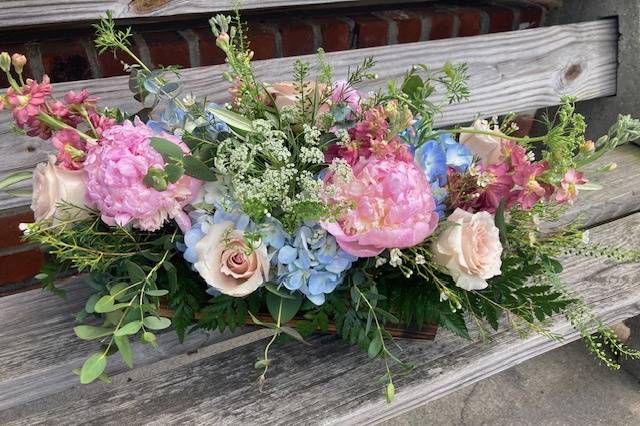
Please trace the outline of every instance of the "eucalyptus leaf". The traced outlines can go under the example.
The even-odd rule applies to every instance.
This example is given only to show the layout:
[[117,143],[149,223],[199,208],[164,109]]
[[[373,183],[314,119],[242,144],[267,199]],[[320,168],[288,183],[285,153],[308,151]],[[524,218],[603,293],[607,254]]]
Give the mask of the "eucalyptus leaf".
[[165,84],[162,88],[163,91],[167,93],[170,93],[178,89],[178,83],[174,82],[170,82],[170,83]]
[[311,344],[306,341],[305,341],[301,334],[298,331],[291,327],[287,326],[281,326],[280,329],[281,331],[304,344],[310,345]]
[[163,158],[167,163],[171,160],[176,160],[180,161],[184,158],[184,153],[180,147],[174,143],[166,139],[157,137],[152,137],[150,140],[150,144]]
[[368,356],[373,359],[379,355],[382,349],[383,343],[379,333],[377,333],[373,339],[371,341],[368,348]]
[[128,260],[125,265],[129,276],[132,282],[133,283],[137,283],[146,281],[146,275],[143,269],[138,265]]
[[89,384],[102,375],[107,365],[107,361],[105,353],[93,353],[84,363],[80,371],[80,382],[83,384]]
[[92,294],[87,300],[85,304],[85,311],[88,313],[94,313],[94,307],[96,303],[100,297],[100,294]]
[[167,328],[171,325],[171,320],[167,318],[162,317],[148,316],[143,319],[143,323],[146,328],[153,330],[161,330]]
[[273,293],[266,293],[266,303],[269,311],[273,318],[281,324],[285,324],[293,318],[299,310],[302,304],[302,295],[299,293],[295,293],[296,298],[292,299],[288,298],[283,298]]
[[1,180],[0,181],[0,189],[4,189],[18,183],[31,178],[33,173],[30,171],[21,171],[10,174]]
[[154,333],[147,331],[145,331],[142,336],[142,340],[143,342],[148,343],[155,347],[157,347],[157,339]]
[[168,290],[162,289],[146,289],[144,293],[150,296],[158,297],[167,295],[169,292]]
[[216,179],[215,173],[204,163],[200,160],[193,156],[185,156],[183,160],[184,168],[184,173],[187,175],[203,181],[215,181]]
[[99,327],[90,325],[79,325],[73,328],[76,335],[80,338],[84,340],[92,340],[110,335],[113,333],[113,329],[103,327]]
[[266,283],[264,287],[265,287],[265,289],[274,294],[283,298],[289,299],[293,299],[297,298],[292,294],[284,291],[279,290],[275,284],[271,283]]
[[241,115],[226,109],[220,108],[209,108],[208,111],[212,113],[215,117],[223,121],[231,127],[237,130],[248,132],[254,132],[254,128],[252,122],[248,119]]
[[122,358],[129,368],[133,368],[133,352],[129,340],[127,336],[115,336],[114,340],[122,357]]
[[104,313],[113,311],[118,308],[114,308],[114,297],[110,295],[106,295],[98,299],[93,308],[95,312],[100,313]]
[[114,336],[120,336],[131,335],[135,334],[139,331],[142,326],[143,322],[139,320],[135,320],[135,321],[130,322],[125,325],[114,332]]
[[168,164],[164,169],[166,173],[167,179],[170,183],[174,183],[178,181],[183,175],[185,170],[184,169],[181,165],[177,164]]

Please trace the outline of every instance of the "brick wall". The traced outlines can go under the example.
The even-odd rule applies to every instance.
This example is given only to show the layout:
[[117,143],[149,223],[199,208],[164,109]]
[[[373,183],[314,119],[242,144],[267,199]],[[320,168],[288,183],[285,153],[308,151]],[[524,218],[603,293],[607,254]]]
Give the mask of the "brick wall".
[[[445,7],[424,2],[403,5],[401,9],[381,6],[362,8],[311,11],[302,17],[299,13],[266,13],[245,15],[250,29],[248,36],[257,60],[314,53],[319,46],[328,51],[334,51],[492,33],[540,26],[543,22],[545,10],[538,6],[515,3],[509,6],[478,1],[458,3],[447,1]],[[26,74],[39,78],[46,72],[54,82],[71,81],[124,75],[120,61],[111,54],[98,55],[93,46],[91,28],[85,27],[53,32],[42,31],[26,34],[0,34],[0,51],[23,52],[30,58]],[[134,26],[133,50],[146,62],[156,65],[177,64],[185,68],[220,64],[224,63],[224,57],[217,47],[208,26],[207,18],[170,23],[139,24]],[[20,243],[17,223],[32,221],[30,212],[22,211],[17,213],[0,215],[0,295],[34,284],[32,277],[39,270],[44,257],[34,248]],[[519,124],[523,131],[530,127],[531,118],[521,117]],[[8,85],[1,75],[0,88]]]

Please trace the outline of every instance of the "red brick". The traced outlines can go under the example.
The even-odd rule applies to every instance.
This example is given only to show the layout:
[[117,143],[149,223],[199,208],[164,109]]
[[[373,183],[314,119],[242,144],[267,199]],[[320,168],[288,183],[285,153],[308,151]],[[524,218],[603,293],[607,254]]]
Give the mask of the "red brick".
[[398,43],[406,43],[419,41],[421,36],[422,24],[420,16],[403,11],[398,10],[396,11],[389,11],[380,13],[375,15],[395,21],[398,30],[397,37]]
[[517,116],[514,120],[518,127],[518,130],[514,132],[514,136],[521,137],[528,136],[534,124],[535,119],[534,115],[523,114]]
[[[98,54],[98,62],[102,77],[109,77],[127,74],[124,70],[121,62],[132,64],[134,61],[127,55],[119,51],[115,56],[112,51],[107,50],[102,54]],[[130,48],[135,55],[140,56],[139,50],[136,44],[132,40],[132,45]]]
[[151,62],[156,66],[161,66],[178,65],[182,67],[190,67],[189,49],[187,40],[178,33],[173,31],[163,31],[159,32],[148,32],[142,34],[149,50]]
[[424,16],[430,17],[430,27],[429,40],[445,39],[453,36],[454,16],[446,11],[431,9],[423,9],[419,12]]
[[18,225],[21,223],[32,223],[34,220],[32,211],[26,211],[15,215],[0,217],[0,249],[11,247],[23,244],[21,239],[22,235],[22,231],[19,230]]
[[282,53],[284,57],[315,53],[315,46],[313,30],[312,26],[303,22],[294,22],[292,23],[283,23],[279,25],[280,35],[281,33]]
[[193,29],[198,38],[198,47],[200,55],[200,66],[224,64],[225,60],[225,53],[216,45],[215,38],[210,29]]
[[464,8],[457,8],[452,12],[458,17],[459,23],[458,37],[468,36],[479,35],[481,32],[481,13],[478,9]]
[[520,27],[529,28],[539,27],[542,23],[543,17],[543,8],[535,6],[530,6],[520,10]]
[[352,40],[352,35],[349,24],[347,22],[334,19],[325,19],[323,20],[316,20],[316,22],[320,27],[322,37],[322,41],[321,45],[326,52],[336,51],[347,50],[351,48]]
[[32,277],[38,273],[44,262],[44,258],[42,252],[39,250],[28,250],[30,251],[21,252],[0,257],[0,285],[20,282]]
[[482,9],[489,14],[489,32],[492,33],[510,31],[513,29],[513,13],[510,9],[501,7],[493,6],[487,6]]
[[356,27],[357,41],[357,47],[362,48],[386,45],[388,44],[388,39],[389,25],[387,21],[376,17],[372,15],[359,15],[354,17]]
[[258,60],[275,58],[277,55],[275,37],[274,31],[270,28],[256,24],[249,23],[249,28],[247,35],[250,49],[254,51],[254,60]]
[[82,44],[75,40],[68,40],[62,40],[45,42],[41,44],[42,63],[46,74],[48,74],[52,82],[56,82],[73,81],[89,79],[93,77],[88,58],[85,49]]

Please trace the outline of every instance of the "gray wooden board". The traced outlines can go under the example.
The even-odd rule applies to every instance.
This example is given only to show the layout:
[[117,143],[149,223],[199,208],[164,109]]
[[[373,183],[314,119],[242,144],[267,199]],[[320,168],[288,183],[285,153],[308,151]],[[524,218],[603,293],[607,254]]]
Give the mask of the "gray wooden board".
[[[136,345],[136,369],[129,371],[119,362],[109,369],[114,376],[114,386],[98,384],[87,387],[77,386],[77,379],[71,372],[96,346],[73,337],[73,313],[83,305],[88,291],[79,279],[67,286],[69,298],[66,302],[37,290],[0,299],[0,323],[3,327],[0,347],[0,423],[35,423],[49,419],[51,423],[88,421],[88,412],[97,423],[119,423],[127,416],[136,423],[153,422],[164,424],[180,421],[234,423],[357,423],[369,419],[382,419],[453,391],[560,345],[538,336],[522,342],[509,331],[498,332],[490,344],[460,339],[441,329],[435,342],[400,342],[404,358],[418,364],[416,373],[398,381],[398,399],[392,407],[385,405],[375,379],[382,371],[379,361],[367,362],[366,355],[330,336],[315,337],[313,348],[291,343],[276,348],[270,378],[264,394],[259,394],[254,382],[257,372],[251,367],[264,345],[251,343],[267,336],[263,330],[229,336],[198,334],[190,336],[185,346],[178,345],[173,334],[162,334],[160,353]],[[637,279],[639,264],[618,264],[600,259],[571,258],[564,260],[563,280],[608,323],[640,313],[640,284]],[[619,247],[640,247],[640,214],[630,214],[638,205],[612,209],[607,218],[603,209],[607,197],[612,200],[630,197],[634,187],[640,185],[640,176],[631,173],[624,182],[613,172],[607,176],[607,191],[587,193],[573,209],[584,212],[588,223],[605,222],[621,215],[626,216],[591,229],[592,241]],[[609,156],[627,170],[638,169],[640,148],[626,145]],[[566,342],[576,338],[564,320],[558,318],[553,330],[567,336]],[[598,206],[589,202],[600,198]]]
[[[326,55],[327,61],[335,66],[335,76],[345,76],[348,67],[360,63],[365,56],[372,55],[378,62],[376,69],[380,79],[359,86],[364,92],[381,88],[389,79],[399,79],[410,66],[417,63],[425,63],[437,70],[446,62],[466,62],[469,67],[471,98],[469,102],[446,106],[437,121],[439,126],[470,121],[477,115],[488,116],[514,111],[524,111],[558,104],[561,95],[572,95],[580,99],[591,99],[615,94],[617,32],[615,21],[610,19],[599,21],[470,37],[405,44],[332,53]],[[6,112],[0,115],[0,179],[8,173],[32,168],[52,150],[47,142],[16,136],[11,130],[9,116]],[[93,94],[100,97],[104,106],[117,106],[134,113],[138,108],[127,88],[127,76],[85,81],[56,84],[53,88],[58,96],[69,90],[87,86]],[[184,93],[190,92],[217,102],[228,100],[228,84],[220,77],[226,66],[213,66],[183,70]],[[282,58],[255,62],[257,75],[266,81],[279,81],[290,79],[290,69],[295,58]],[[27,205],[28,201],[0,193],[0,209]],[[314,62],[314,55],[302,58]]]
[[[257,424],[359,424],[380,421],[456,390],[575,339],[576,335],[563,318],[556,318],[551,330],[566,337],[564,342],[555,342],[536,335],[523,341],[509,330],[498,331],[489,343],[473,340],[467,341],[441,329],[434,342],[398,340],[404,358],[417,366],[411,375],[396,379],[396,403],[389,405],[385,404],[381,387],[375,380],[384,372],[380,360],[368,361],[365,353],[340,341],[334,335],[311,338],[312,346],[290,343],[274,347],[272,354],[273,363],[263,393],[259,392],[255,380],[258,372],[251,365],[262,353],[264,342],[255,342],[240,346],[223,342],[210,344],[199,352],[200,356],[183,356],[151,363],[137,369],[116,374],[112,385],[73,386],[61,377],[49,380],[63,368],[69,368],[67,359],[77,359],[86,347],[75,346],[72,355],[66,347],[74,345],[70,333],[53,332],[58,343],[49,340],[47,327],[61,322],[58,312],[69,312],[61,304],[28,295],[3,298],[0,302],[4,331],[0,341],[3,362],[0,400],[11,397],[10,407],[0,411],[0,424],[123,424]],[[588,303],[605,322],[611,323],[640,313],[640,283],[637,278],[640,267],[637,263],[616,264],[607,260],[587,258],[566,258],[562,278],[572,291]],[[640,233],[628,231],[640,228],[640,213],[591,229],[594,242],[623,247],[640,247]],[[35,400],[23,394],[16,396],[11,384],[26,376],[41,389],[38,396],[50,394]],[[250,340],[266,337],[263,330],[239,337]],[[66,314],[69,330],[73,322]],[[6,325],[11,317],[15,323]]]

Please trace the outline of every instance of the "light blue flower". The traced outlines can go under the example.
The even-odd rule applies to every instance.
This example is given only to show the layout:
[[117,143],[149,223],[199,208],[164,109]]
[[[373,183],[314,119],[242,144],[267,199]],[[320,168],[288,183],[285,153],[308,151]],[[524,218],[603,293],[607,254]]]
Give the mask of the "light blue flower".
[[447,135],[442,135],[438,138],[438,142],[443,146],[446,152],[446,162],[448,166],[454,169],[459,173],[464,172],[468,169],[473,161],[473,155],[470,149],[465,145],[461,144],[453,138],[451,134],[445,134]]
[[444,185],[446,183],[447,175],[447,157],[446,152],[442,145],[437,140],[428,140],[417,148],[414,155],[414,159],[418,165],[423,169],[430,183],[437,181],[440,185]]
[[342,282],[346,271],[351,268],[352,264],[358,258],[343,251],[338,245],[334,237],[323,229],[317,224],[308,224],[300,227],[293,238],[289,238],[288,242],[279,249],[275,261],[277,265],[277,279],[279,284],[292,291],[299,291],[315,304],[320,305],[324,303],[326,294],[333,292],[338,285]]

